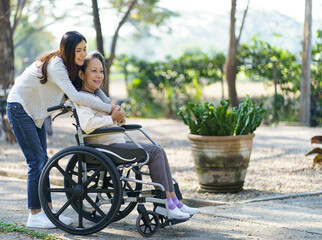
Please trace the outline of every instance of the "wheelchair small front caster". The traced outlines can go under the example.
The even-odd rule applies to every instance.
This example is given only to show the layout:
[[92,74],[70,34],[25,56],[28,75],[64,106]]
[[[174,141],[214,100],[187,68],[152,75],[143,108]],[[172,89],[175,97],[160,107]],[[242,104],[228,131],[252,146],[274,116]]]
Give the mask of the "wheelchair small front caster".
[[[140,213],[137,219],[136,224],[137,231],[143,236],[145,237],[149,237],[156,233],[158,231],[159,225],[159,220],[158,216],[155,212],[151,211],[147,211],[143,205],[139,205],[138,208],[139,213]],[[143,208],[140,207],[143,206]]]

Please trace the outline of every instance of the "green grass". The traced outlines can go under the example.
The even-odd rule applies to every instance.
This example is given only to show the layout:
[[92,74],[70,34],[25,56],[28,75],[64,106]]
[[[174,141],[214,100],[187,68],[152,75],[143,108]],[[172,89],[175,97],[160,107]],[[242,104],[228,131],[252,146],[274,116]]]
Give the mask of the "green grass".
[[32,237],[35,237],[40,239],[51,240],[59,240],[61,239],[54,236],[49,235],[45,233],[40,233],[36,231],[28,229],[24,226],[20,226],[16,224],[8,224],[1,221],[0,222],[0,233],[17,232],[23,233],[28,235]]

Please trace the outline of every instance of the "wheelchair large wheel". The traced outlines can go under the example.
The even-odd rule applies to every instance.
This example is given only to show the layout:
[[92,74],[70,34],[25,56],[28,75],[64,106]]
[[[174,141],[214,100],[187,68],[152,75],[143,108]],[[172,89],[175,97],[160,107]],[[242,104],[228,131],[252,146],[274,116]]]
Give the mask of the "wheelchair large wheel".
[[[137,192],[142,190],[142,183],[133,183],[126,181],[122,181],[123,196],[134,197],[138,196]],[[132,212],[132,210],[136,207],[137,203],[135,202],[131,202],[127,203],[122,199],[120,208],[113,220],[113,222],[119,221],[125,217]],[[73,178],[77,176],[78,172],[77,168],[77,157],[75,154],[70,160],[66,168],[66,172]],[[86,210],[88,209],[83,209],[83,216],[88,220],[96,223],[101,221],[102,217],[95,212],[97,211]],[[101,182],[103,184],[101,188],[113,188],[113,182],[110,176],[106,176]],[[108,193],[106,194],[102,194],[98,196],[95,202],[104,201],[109,201],[113,196]],[[142,175],[134,172],[130,171],[127,177],[142,180]],[[77,212],[79,208],[77,202],[73,202],[71,205]],[[70,188],[70,183],[65,179],[64,184],[66,188]],[[66,194],[69,199],[71,197],[71,193],[67,192]],[[97,186],[99,179],[96,179],[95,186]]]
[[[65,231],[72,234],[83,235],[91,234],[100,231],[111,223],[119,210],[122,199],[122,188],[119,175],[113,162],[104,154],[90,147],[84,146],[76,146],[64,149],[53,156],[43,169],[39,182],[39,195],[40,201],[45,212],[48,217],[56,226]],[[73,224],[69,226],[63,223],[60,219],[61,214],[73,219]],[[53,213],[50,209],[47,203],[48,195],[51,195],[53,205],[57,212]],[[107,187],[103,187],[103,181],[108,178],[111,184]],[[99,219],[97,222],[89,221],[92,215]],[[68,168],[71,159],[74,164],[72,169]],[[111,197],[107,200],[100,196],[108,195]],[[48,186],[48,177],[50,178],[51,186]],[[59,185],[54,187],[52,185]]]

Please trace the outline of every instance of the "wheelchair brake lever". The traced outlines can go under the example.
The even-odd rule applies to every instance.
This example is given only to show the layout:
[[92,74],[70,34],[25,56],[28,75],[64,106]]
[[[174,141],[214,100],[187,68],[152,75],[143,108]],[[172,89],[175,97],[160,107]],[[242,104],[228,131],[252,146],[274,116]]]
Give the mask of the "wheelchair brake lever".
[[60,113],[53,117],[52,121],[56,120],[54,119],[57,118],[59,116],[64,114],[68,112],[69,111],[64,108]]

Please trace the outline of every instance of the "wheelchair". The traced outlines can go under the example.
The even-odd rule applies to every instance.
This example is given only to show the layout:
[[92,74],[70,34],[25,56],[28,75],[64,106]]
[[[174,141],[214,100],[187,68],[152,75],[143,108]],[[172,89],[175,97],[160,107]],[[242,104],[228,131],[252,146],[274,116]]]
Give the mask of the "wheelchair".
[[[159,145],[142,129],[141,125],[131,124],[115,127],[98,129],[89,134],[85,134],[80,127],[79,121],[75,107],[72,103],[66,103],[48,108],[47,111],[62,110],[57,116],[70,112],[77,122],[72,124],[76,127],[76,146],[68,147],[56,153],[46,164],[41,174],[39,182],[39,196],[42,207],[49,219],[60,229],[74,235],[86,235],[98,232],[113,222],[119,221],[129,215],[137,205],[138,215],[136,222],[137,231],[144,237],[150,237],[161,228],[187,221],[189,219],[171,219],[165,193],[165,189],[161,184],[148,181],[142,177],[149,175],[148,171],[141,170],[149,162],[149,155],[142,147],[128,132],[138,131],[154,145]],[[122,149],[107,145],[93,144],[86,144],[84,140],[88,136],[114,133],[122,133],[138,148],[130,149]],[[153,211],[158,205],[166,208],[167,216],[159,215]],[[60,218],[61,214],[71,217],[74,223],[70,225],[64,224]],[[173,178],[177,199],[183,199],[177,183]],[[57,211],[52,211],[47,204],[50,197],[53,205]],[[146,202],[153,206],[153,210],[146,210]]]

